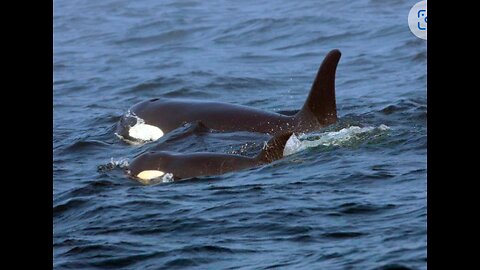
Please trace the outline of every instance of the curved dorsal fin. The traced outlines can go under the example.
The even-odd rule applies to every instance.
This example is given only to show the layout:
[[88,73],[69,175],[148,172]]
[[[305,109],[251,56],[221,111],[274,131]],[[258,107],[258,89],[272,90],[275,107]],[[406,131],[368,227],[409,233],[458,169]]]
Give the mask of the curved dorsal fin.
[[328,52],[321,64],[315,79],[313,83],[308,97],[304,105],[299,113],[306,115],[313,115],[321,125],[327,125],[335,123],[337,120],[337,115],[335,95],[335,79],[336,69],[342,53],[337,49]]

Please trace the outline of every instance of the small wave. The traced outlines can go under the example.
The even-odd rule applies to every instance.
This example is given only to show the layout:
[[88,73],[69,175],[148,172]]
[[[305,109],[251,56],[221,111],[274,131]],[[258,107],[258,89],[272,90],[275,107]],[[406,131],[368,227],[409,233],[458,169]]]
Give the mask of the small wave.
[[161,251],[156,251],[154,252],[148,252],[139,254],[120,256],[111,258],[101,259],[96,260],[91,263],[91,266],[98,268],[110,268],[117,269],[123,267],[130,267],[140,261],[145,260],[159,256],[165,254]]
[[105,172],[110,171],[116,168],[126,169],[127,168],[129,164],[129,160],[127,158],[123,158],[116,160],[115,161],[112,157],[110,161],[110,162],[106,164],[99,165],[97,168],[97,171],[100,172]]
[[100,148],[109,146],[109,144],[105,142],[97,140],[78,140],[67,146],[62,150],[64,151],[68,151],[72,152],[81,151],[87,150]]
[[307,234],[301,234],[303,235],[298,235],[288,238],[289,241],[300,242],[311,242],[315,241],[315,237],[313,237]]
[[199,266],[199,263],[192,259],[181,258],[177,258],[167,262],[164,266],[169,267],[190,267]]
[[139,91],[149,91],[163,88],[176,85],[183,83],[183,80],[177,79],[179,78],[163,77],[157,77],[157,78],[138,84],[129,89],[128,88],[128,93],[134,93],[138,94]]
[[323,234],[324,237],[331,238],[341,239],[346,238],[353,238],[365,235],[365,233],[357,232],[333,232],[331,233],[327,233]]
[[394,104],[390,104],[379,111],[380,112],[386,115],[388,115],[396,113],[413,112],[413,113],[418,112],[425,112],[425,114],[427,109],[426,102],[427,101],[420,99],[403,99],[398,102],[399,103]]
[[53,214],[55,215],[59,215],[71,209],[75,209],[88,202],[88,200],[84,199],[77,199],[73,198],[75,199],[71,199],[66,202],[56,205],[53,208]]
[[337,33],[329,35],[324,35],[305,41],[304,41],[290,45],[275,48],[274,50],[278,51],[282,51],[295,49],[307,47],[312,46],[318,46],[322,44],[325,44],[337,42],[347,37],[351,38],[364,35],[368,33],[368,31],[360,30],[362,31],[358,31],[348,30],[350,31],[345,31],[341,33]]
[[339,206],[339,212],[343,214],[358,214],[371,213],[375,213],[383,210],[387,210],[396,208],[396,205],[392,204],[382,205],[378,205],[367,203],[345,203]]
[[97,181],[92,181],[87,183],[87,184],[77,188],[72,189],[61,194],[56,196],[55,202],[58,201],[68,200],[69,198],[73,198],[82,196],[96,195],[105,191],[109,189],[113,186],[117,185],[116,183],[108,180],[99,180]]
[[190,98],[197,97],[206,98],[210,98],[214,97],[210,94],[203,91],[193,90],[187,87],[181,87],[181,88],[169,91],[162,94],[162,96],[166,97],[175,98],[180,98],[185,97]]
[[[374,136],[379,133],[382,133],[391,128],[382,124],[377,127],[363,127],[353,126],[336,131],[326,132],[318,134],[313,133],[301,135],[300,136],[292,135],[287,142],[284,151],[284,156],[291,155],[309,148],[320,146],[343,146],[348,145],[356,141],[361,140],[367,135],[372,135]],[[317,138],[312,141],[311,138]]]
[[210,27],[194,27],[187,29],[178,29],[166,31],[159,34],[154,34],[139,36],[126,36],[123,38],[113,42],[117,45],[137,46],[150,45],[154,45],[170,43],[177,43],[190,37],[196,33],[210,29]]
[[425,62],[427,59],[427,54],[426,49],[425,51],[421,51],[417,53],[414,54],[412,58],[412,61],[420,63]]
[[373,269],[376,270],[410,270],[413,269],[406,266],[399,264],[389,264]]
[[263,79],[251,77],[242,77],[224,76],[214,78],[212,82],[204,86],[209,89],[215,89],[228,90],[241,89],[243,92],[246,89],[254,89],[272,87],[276,82],[272,80],[268,79]]
[[201,252],[210,253],[234,253],[234,250],[233,250],[229,248],[220,246],[212,245],[193,245],[191,246],[187,246],[177,250],[178,252],[197,253]]

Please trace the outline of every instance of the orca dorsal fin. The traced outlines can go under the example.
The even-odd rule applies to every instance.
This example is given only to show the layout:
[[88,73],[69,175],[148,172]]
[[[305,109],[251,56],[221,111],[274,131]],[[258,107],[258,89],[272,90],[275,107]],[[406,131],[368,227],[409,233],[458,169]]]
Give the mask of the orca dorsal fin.
[[335,93],[335,81],[336,69],[342,53],[337,49],[333,49],[325,57],[319,68],[318,72],[312,86],[308,97],[304,105],[299,113],[305,116],[309,115],[314,116],[321,125],[324,126],[332,124],[337,121],[337,115]]
[[294,132],[285,132],[274,136],[268,141],[256,158],[258,160],[263,163],[270,163],[283,157],[283,154],[286,143],[293,133]]

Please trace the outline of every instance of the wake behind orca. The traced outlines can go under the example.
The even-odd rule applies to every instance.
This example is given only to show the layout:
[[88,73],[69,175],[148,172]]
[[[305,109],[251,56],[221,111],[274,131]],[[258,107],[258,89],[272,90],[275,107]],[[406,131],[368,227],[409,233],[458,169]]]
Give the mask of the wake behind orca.
[[132,106],[121,118],[117,124],[116,135],[129,142],[144,142],[157,140],[169,132],[187,123],[199,122],[211,129],[224,132],[235,131],[245,131],[267,133],[274,135],[286,132],[308,133],[337,122],[337,116],[335,94],[335,75],[337,66],[342,53],[336,49],[328,53],[321,64],[306,101],[300,111],[294,115],[289,116],[244,106],[218,102],[195,101],[182,99],[163,99],[156,98],[141,102]]

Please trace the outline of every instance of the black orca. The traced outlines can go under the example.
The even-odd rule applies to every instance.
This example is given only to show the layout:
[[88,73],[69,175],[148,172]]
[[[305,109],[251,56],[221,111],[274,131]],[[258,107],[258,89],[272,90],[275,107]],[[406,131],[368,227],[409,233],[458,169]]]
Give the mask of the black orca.
[[177,180],[202,176],[220,175],[225,173],[254,167],[269,163],[282,158],[286,143],[293,133],[291,132],[285,132],[277,135],[270,139],[258,155],[254,157],[249,157],[240,155],[205,152],[201,152],[185,154],[163,151],[147,152],[136,157],[127,167],[127,173],[132,177],[145,184],[155,183],[159,180],[162,181],[166,177],[170,180]]
[[141,102],[133,106],[121,118],[117,125],[116,135],[128,141],[154,141],[186,123],[201,122],[208,128],[220,131],[245,131],[267,133],[273,135],[289,131],[300,133],[307,133],[337,122],[337,115],[335,95],[335,79],[336,69],[342,53],[336,49],[328,53],[321,64],[305,103],[299,112],[289,116],[244,106],[218,102],[197,101],[178,99],[163,99],[156,98]]

